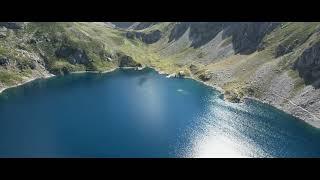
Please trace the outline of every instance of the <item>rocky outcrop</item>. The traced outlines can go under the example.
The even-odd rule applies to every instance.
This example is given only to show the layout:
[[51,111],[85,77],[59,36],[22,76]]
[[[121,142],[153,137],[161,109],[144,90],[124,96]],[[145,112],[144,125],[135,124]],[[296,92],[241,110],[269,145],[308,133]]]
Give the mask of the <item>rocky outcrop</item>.
[[184,78],[186,75],[187,74],[183,71],[178,71],[180,72],[170,74],[165,77],[169,78]]
[[286,45],[284,44],[280,44],[276,47],[275,58],[276,58],[289,53],[292,52],[293,49],[299,45],[299,41],[297,40],[293,42],[293,44]]
[[24,70],[29,68],[33,70],[36,69],[36,63],[33,61],[18,61],[16,64],[17,68],[20,70]]
[[4,67],[9,66],[10,62],[9,58],[2,56],[0,56],[0,66],[6,66]]
[[200,74],[198,77],[199,79],[205,82],[210,80],[212,78],[211,74],[209,74],[207,72]]
[[237,103],[238,103],[242,100],[241,99],[238,94],[232,91],[225,91],[224,95],[224,99],[230,102]]
[[81,49],[77,48],[69,47],[61,47],[55,51],[55,55],[59,58],[65,58],[72,64],[88,64],[90,61],[85,51]]
[[300,78],[301,77],[304,79],[307,84],[312,84],[315,88],[319,88],[320,86],[320,42],[314,44],[310,47],[306,49],[296,61],[293,68],[299,71]]
[[179,71],[177,74],[178,77],[185,77],[186,75],[187,74],[183,71]]
[[139,32],[131,31],[127,32],[126,35],[127,38],[132,39],[136,38],[139,39],[144,42],[148,44],[151,44],[156,42],[160,39],[162,34],[161,35],[161,31],[157,30],[155,30],[148,33]]
[[24,70],[29,68],[33,70],[36,69],[36,64],[38,63],[33,60],[15,60],[9,59],[9,58],[4,56],[0,56],[0,67],[4,67],[6,69],[15,68],[15,67],[19,69],[20,70]]
[[291,43],[287,45],[286,45],[282,43],[278,45],[275,51],[275,56],[276,58],[291,52],[293,51],[293,49],[297,47],[306,41],[308,39],[303,40],[305,41],[300,41],[297,39],[295,40]]
[[192,74],[193,72],[193,74],[196,73],[199,69],[196,65],[192,64],[191,64],[189,67],[189,68]]
[[291,52],[292,49],[285,46],[286,45],[280,44],[276,47],[275,52],[275,56],[276,58],[283,55],[288,53]]
[[176,23],[172,30],[171,31],[169,37],[169,42],[176,41],[181,37],[182,37],[185,32],[186,32],[189,27],[189,24],[187,23]]
[[129,28],[133,23],[134,25],[134,22],[111,22],[112,24],[119,28],[125,29]]
[[142,65],[134,60],[133,59],[133,58],[129,56],[122,53],[117,53],[118,59],[118,66],[121,67],[142,67]]
[[0,27],[0,38],[5,38],[7,35],[7,28],[5,27]]
[[12,60],[5,56],[1,56],[0,54],[0,69],[2,68],[6,69],[10,69],[15,67],[15,61]]

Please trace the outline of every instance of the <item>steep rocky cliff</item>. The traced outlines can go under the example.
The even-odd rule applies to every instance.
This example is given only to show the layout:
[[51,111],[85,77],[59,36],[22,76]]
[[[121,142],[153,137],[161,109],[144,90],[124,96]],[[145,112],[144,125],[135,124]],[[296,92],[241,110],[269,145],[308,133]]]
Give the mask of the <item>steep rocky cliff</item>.
[[232,37],[232,43],[236,53],[240,53],[249,54],[255,51],[260,47],[262,47],[261,42],[265,35],[280,25],[280,23],[262,22],[237,22],[233,23],[229,22],[195,22],[191,23],[186,22],[182,23],[177,23],[171,31],[169,38],[169,42],[177,40],[190,28],[189,37],[191,41],[191,47],[198,48],[206,44],[217,36],[219,32],[223,32],[223,39],[227,38]]
[[310,84],[316,88],[320,88],[320,42],[317,42],[309,47],[305,50],[303,52],[299,57],[297,60],[294,65],[294,69],[298,69],[299,74],[304,80],[306,84]]

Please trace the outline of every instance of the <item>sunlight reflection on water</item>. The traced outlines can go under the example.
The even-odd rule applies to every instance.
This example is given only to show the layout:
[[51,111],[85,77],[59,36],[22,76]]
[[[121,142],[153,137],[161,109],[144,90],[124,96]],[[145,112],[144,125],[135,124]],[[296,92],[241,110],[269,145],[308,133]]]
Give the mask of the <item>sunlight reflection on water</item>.
[[[244,127],[243,123],[236,120],[239,115],[235,112],[230,111],[223,106],[226,102],[219,100],[214,100],[211,105],[207,109],[206,115],[199,117],[199,122],[203,122],[197,126],[199,127],[193,129],[190,142],[191,144],[186,151],[185,157],[189,157],[210,158],[214,157],[223,158],[238,158],[261,157],[270,157],[252,141],[241,132]],[[232,108],[236,108],[240,111],[247,112],[245,108],[235,104]]]

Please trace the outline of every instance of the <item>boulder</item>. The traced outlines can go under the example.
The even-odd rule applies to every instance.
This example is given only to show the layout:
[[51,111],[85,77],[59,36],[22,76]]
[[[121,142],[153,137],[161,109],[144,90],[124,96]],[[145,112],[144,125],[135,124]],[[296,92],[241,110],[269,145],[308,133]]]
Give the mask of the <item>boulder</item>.
[[0,66],[6,66],[10,65],[10,60],[6,57],[1,56],[0,59]]

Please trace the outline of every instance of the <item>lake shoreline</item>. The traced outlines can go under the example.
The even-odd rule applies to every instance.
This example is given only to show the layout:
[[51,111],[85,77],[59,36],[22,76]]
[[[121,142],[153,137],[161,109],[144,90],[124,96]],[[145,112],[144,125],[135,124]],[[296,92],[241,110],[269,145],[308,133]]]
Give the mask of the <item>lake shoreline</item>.
[[[246,96],[241,99],[243,100],[238,103],[244,103],[244,101],[248,99],[251,100],[257,101],[264,104],[267,104],[288,114],[291,115],[296,118],[316,128],[320,128],[320,122],[319,118],[310,112],[297,105],[293,104],[294,105],[299,108],[301,108],[304,112],[304,114],[301,114],[297,115],[290,112],[280,106],[276,106],[270,103],[260,99],[254,97],[250,97]],[[134,69],[138,71],[146,68],[150,68],[156,71],[158,74],[163,75],[168,75],[170,74],[166,72],[159,69],[155,67],[145,66],[141,67],[117,67],[104,71],[80,71],[70,72],[70,74],[81,74],[85,73],[102,74],[110,73],[116,71],[114,70],[123,69]],[[190,79],[194,80],[219,92],[224,97],[225,93],[224,89],[216,85],[205,82],[199,79],[194,77],[192,75],[190,76],[185,76],[180,78]],[[49,74],[49,75],[42,77],[31,78],[26,80],[26,81],[10,86],[0,89],[0,96],[3,91],[4,91],[8,89],[20,86],[28,83],[38,79],[48,79],[52,77],[53,77],[57,76],[53,74]],[[314,119],[318,120],[314,122],[309,122],[306,116],[307,114],[311,115]],[[226,98],[221,98],[224,100],[230,102]],[[173,78],[175,77],[170,77],[166,76],[169,78]]]
[[13,88],[24,85],[25,84],[26,84],[39,79],[48,79],[52,77],[53,77],[57,76],[53,74],[51,74],[41,77],[34,77],[27,79],[26,80],[19,83],[15,85],[4,87],[0,89],[0,94],[4,92],[5,90]]
[[[320,128],[320,119],[315,115],[303,108],[293,103],[291,103],[291,104],[300,109],[302,109],[303,113],[297,115],[287,110],[280,106],[277,106],[272,104],[267,101],[260,99],[254,97],[244,96],[241,100],[240,102],[232,102],[225,98],[221,98],[225,101],[232,103],[243,103],[247,100],[251,100],[260,102],[261,103],[269,105],[276,108],[277,109],[298,119],[306,123],[311,126],[316,128]],[[192,76],[186,76],[182,78],[184,78],[191,79],[201,83],[202,84],[207,86],[216,90],[224,96],[226,91],[222,88],[216,85],[205,82],[191,75]],[[151,68],[158,72],[160,74],[170,75],[168,74],[170,73],[166,73],[154,67],[149,67]],[[309,115],[312,117],[313,121],[309,121],[311,120],[306,117]],[[279,96],[279,95],[272,93],[275,96]],[[284,98],[280,96],[279,98]]]

